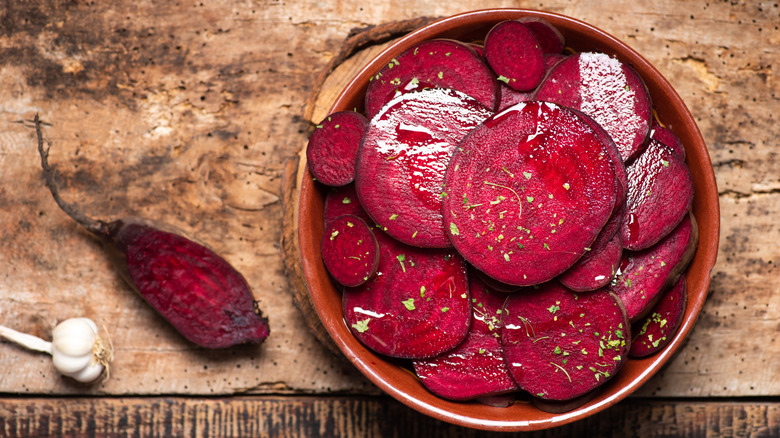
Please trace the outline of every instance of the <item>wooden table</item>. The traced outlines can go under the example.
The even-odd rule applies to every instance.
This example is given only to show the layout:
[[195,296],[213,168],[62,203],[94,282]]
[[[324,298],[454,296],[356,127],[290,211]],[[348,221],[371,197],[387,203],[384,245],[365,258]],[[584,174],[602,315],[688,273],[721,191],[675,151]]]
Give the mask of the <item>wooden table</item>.
[[[777,144],[780,103],[780,10],[776,2],[620,1],[581,0],[541,2],[393,0],[385,2],[272,0],[208,2],[47,2],[4,2],[0,9],[0,227],[0,324],[47,338],[56,322],[72,316],[91,316],[110,334],[115,350],[110,379],[95,386],[78,385],[56,374],[47,358],[0,342],[0,436],[79,434],[327,436],[483,436],[479,433],[426,418],[384,395],[326,346],[291,268],[293,202],[299,153],[344,79],[384,41],[420,25],[426,19],[487,7],[529,7],[561,13],[592,23],[636,48],[668,78],[691,109],[708,145],[720,191],[722,213],[721,244],[709,299],[688,342],[673,361],[635,395],[593,418],[533,436],[670,436],[780,436],[780,225],[780,171]],[[95,240],[58,209],[43,183],[31,120],[39,112],[65,198],[96,218],[144,216],[166,221],[210,244],[246,276],[273,332],[264,344],[209,352],[189,344],[123,283]]]

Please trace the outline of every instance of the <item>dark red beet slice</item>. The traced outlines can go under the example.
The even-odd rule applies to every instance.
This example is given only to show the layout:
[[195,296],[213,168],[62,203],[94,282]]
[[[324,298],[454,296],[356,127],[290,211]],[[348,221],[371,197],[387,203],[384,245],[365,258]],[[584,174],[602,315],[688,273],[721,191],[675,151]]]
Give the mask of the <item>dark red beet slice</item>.
[[547,400],[535,397],[532,400],[533,405],[542,411],[550,413],[562,413],[569,412],[585,404],[594,398],[599,393],[600,387],[585,394],[572,399],[563,401]]
[[367,120],[362,114],[351,111],[344,111],[328,115],[316,128],[309,140],[307,148],[307,159],[309,168],[312,174],[319,182],[331,186],[341,186],[351,183],[355,176],[355,163],[360,144],[367,125]]
[[608,55],[599,53],[586,52],[572,55],[556,64],[540,85],[535,94],[534,99],[553,102],[580,110],[589,115],[601,125],[614,140],[625,162],[629,161],[643,150],[649,133],[652,106],[650,96],[642,79],[631,67]]
[[601,385],[615,375],[625,361],[629,347],[630,327],[620,300],[613,294],[603,289],[589,292],[575,293],[555,282],[549,282],[536,289],[510,295],[504,305],[504,323],[501,334],[505,357],[510,373],[520,388],[541,399],[562,401],[574,399],[584,395]]
[[412,359],[422,359],[438,355],[457,346],[466,337],[471,321],[471,305],[465,261],[452,250],[422,249],[404,245],[376,229],[375,233],[380,246],[380,260],[377,275],[359,288],[347,288],[342,296],[345,322],[358,340],[377,353],[392,357]]
[[371,218],[393,237],[407,244],[422,247],[450,247],[442,219],[441,207],[444,172],[455,147],[465,134],[492,114],[474,99],[454,90],[432,88],[404,94],[391,101],[369,124],[359,155],[357,166],[356,189],[362,205]]
[[518,291],[521,287],[504,283],[497,280],[478,270],[474,270],[475,274],[491,289],[497,291],[506,293]]
[[678,154],[682,160],[685,160],[686,154],[684,146],[678,136],[670,129],[662,126],[656,122],[654,122],[651,128],[650,134],[650,138],[654,139],[671,148],[674,152]]
[[520,102],[524,102],[530,100],[533,92],[525,92],[517,91],[511,88],[507,84],[502,83],[500,87],[500,97],[498,107],[500,112]]
[[413,362],[414,369],[424,386],[436,395],[453,400],[466,400],[506,393],[517,390],[517,386],[509,375],[504,359],[500,338],[500,332],[502,309],[506,294],[489,290],[476,275],[471,275],[469,281],[473,311],[471,327],[465,340],[455,348],[441,355],[428,359]]
[[629,357],[643,357],[653,354],[662,349],[669,343],[681,325],[687,303],[686,284],[685,276],[681,276],[677,283],[667,291],[646,318],[638,321],[632,326],[632,330],[635,334],[629,352]]
[[533,17],[523,17],[516,20],[525,25],[533,32],[537,39],[542,50],[546,54],[559,54],[564,50],[565,41],[564,37],[558,29],[548,21],[541,18]]
[[698,232],[694,218],[689,213],[674,231],[652,247],[638,252],[625,251],[617,274],[609,288],[619,296],[625,307],[630,320],[633,322],[645,316],[660,298],[665,290],[676,282],[695,253],[698,240]]
[[409,49],[394,59],[371,79],[365,95],[365,112],[369,119],[379,112],[381,108],[400,93],[412,90],[433,87],[455,89],[477,100],[485,107],[491,110],[495,110],[498,97],[498,84],[493,73],[480,55],[467,44],[452,40],[435,39],[423,42]]
[[498,75],[498,79],[514,90],[523,91],[533,90],[541,81],[545,73],[544,52],[533,31],[518,21],[510,20],[498,23],[489,31],[485,39],[485,57],[493,71]]
[[559,62],[568,57],[566,54],[560,53],[546,53],[545,56],[545,67],[548,72]]
[[461,254],[478,269],[496,280],[509,284],[523,286],[544,282],[562,273],[587,251],[610,216],[615,204],[616,188],[614,168],[597,136],[578,115],[563,107],[546,102],[527,102],[518,104],[488,120],[469,134],[455,152],[446,173],[443,212],[450,239]]
[[331,220],[344,215],[354,215],[359,217],[371,226],[373,222],[365,211],[360,203],[354,184],[349,184],[344,186],[330,188],[326,194],[324,205],[324,223],[326,224]]
[[365,222],[357,216],[351,215],[345,215],[334,219],[327,224],[323,236],[321,247],[323,261],[327,269],[334,279],[341,284],[348,287],[356,287],[368,281],[376,272],[379,261],[379,247],[373,232]]
[[[614,277],[620,264],[623,249],[619,234],[614,233],[612,238],[608,240],[605,246],[593,250],[584,256],[573,266],[559,277],[559,281],[567,287],[575,291],[585,291],[594,290],[607,285]],[[594,247],[601,244],[599,243],[594,243]],[[600,240],[602,235],[600,235],[596,242]]]
[[650,247],[674,229],[680,222],[690,209],[693,199],[693,180],[687,165],[670,148],[652,139],[645,152],[627,167],[628,189],[626,218],[621,228],[621,236],[625,248],[635,251]]

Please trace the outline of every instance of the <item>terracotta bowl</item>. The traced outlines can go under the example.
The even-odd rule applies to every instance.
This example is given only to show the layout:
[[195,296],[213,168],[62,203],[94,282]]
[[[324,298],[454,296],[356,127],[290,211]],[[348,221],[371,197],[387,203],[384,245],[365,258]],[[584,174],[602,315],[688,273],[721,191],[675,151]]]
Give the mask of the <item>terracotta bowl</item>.
[[687,271],[688,305],[681,328],[669,345],[657,354],[641,359],[630,359],[619,372],[587,403],[568,412],[555,414],[541,411],[530,403],[518,402],[507,408],[492,407],[472,402],[453,402],[438,397],[427,391],[414,375],[396,361],[378,355],[367,349],[352,335],[343,319],[340,291],[333,284],[321,260],[320,243],[323,232],[323,209],[325,189],[313,180],[307,169],[301,187],[298,229],[303,270],[313,302],[326,329],[346,357],[368,378],[393,397],[412,408],[437,419],[464,426],[488,430],[513,431],[537,430],[561,425],[585,418],[612,406],[639,388],[664,366],[680,347],[691,330],[707,296],[711,270],[715,264],[719,235],[719,208],[716,184],[707,148],[692,116],[681,99],[666,79],[640,55],[625,44],[601,30],[580,21],[553,13],[516,9],[474,11],[446,18],[426,26],[402,38],[370,62],[341,93],[331,108],[331,112],[363,107],[363,98],[370,76],[404,50],[424,40],[441,37],[470,41],[481,40],[493,25],[503,20],[528,16],[544,18],[556,26],[565,36],[567,45],[577,51],[598,51],[615,55],[635,68],[647,84],[656,110],[662,122],[673,130],[684,143],[695,186],[693,209],[700,230],[700,241],[697,252]]

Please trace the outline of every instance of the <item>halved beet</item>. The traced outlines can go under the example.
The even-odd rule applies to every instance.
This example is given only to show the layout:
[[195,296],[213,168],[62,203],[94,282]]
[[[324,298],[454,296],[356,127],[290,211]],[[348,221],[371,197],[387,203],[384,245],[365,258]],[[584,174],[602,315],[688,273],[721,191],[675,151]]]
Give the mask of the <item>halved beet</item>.
[[679,138],[672,130],[661,125],[656,121],[653,122],[650,133],[650,138],[654,139],[671,148],[674,152],[678,154],[682,160],[685,160],[686,154],[684,146]]
[[553,102],[580,110],[589,115],[601,125],[614,140],[621,154],[623,161],[627,162],[640,153],[646,145],[652,114],[652,106],[650,96],[642,79],[631,67],[606,54],[589,52],[585,52],[572,55],[556,64],[542,82],[534,95],[534,99]]
[[[607,285],[614,277],[620,264],[623,250],[620,234],[614,233],[612,238],[603,246],[599,243],[594,243],[594,247],[600,246],[584,256],[571,268],[559,276],[559,281],[567,287],[575,291],[585,291],[594,290]],[[596,241],[601,240],[602,233]]]
[[325,224],[338,217],[345,215],[354,215],[359,217],[371,225],[372,221],[368,215],[362,207],[358,198],[354,183],[336,187],[331,187],[326,194],[324,204],[324,211],[323,215]]
[[636,251],[650,247],[674,229],[680,222],[690,209],[693,199],[693,180],[687,165],[668,147],[652,139],[646,150],[632,163],[627,167],[628,189],[626,218],[620,232],[625,248]]
[[343,294],[343,309],[345,322],[357,339],[377,353],[396,358],[419,359],[433,357],[457,346],[466,336],[471,323],[471,303],[465,262],[455,251],[449,250],[416,248],[402,244],[379,230],[374,230],[381,250],[378,271],[374,278],[358,288],[346,288]]
[[343,111],[328,115],[316,128],[309,140],[307,147],[307,162],[312,175],[321,183],[331,186],[341,186],[351,183],[355,176],[355,162],[360,144],[367,125],[367,120],[362,114],[351,111]]
[[435,39],[423,42],[407,50],[390,62],[371,78],[365,96],[365,111],[368,118],[373,118],[386,104],[400,93],[433,87],[454,89],[472,97],[490,110],[495,110],[498,97],[498,84],[495,76],[481,56],[468,44],[446,39]]
[[524,24],[515,20],[508,20],[496,24],[488,33],[485,39],[485,57],[493,71],[498,75],[498,79],[514,90],[523,91],[533,90],[541,81],[545,73],[544,52],[534,32]]
[[556,282],[549,282],[536,289],[510,295],[504,305],[504,323],[501,334],[505,357],[510,373],[520,388],[541,399],[564,401],[583,396],[604,383],[616,374],[626,360],[630,338],[630,328],[625,310],[617,297],[604,289],[588,292],[574,293]]
[[401,95],[391,101],[371,120],[359,153],[357,166],[356,189],[364,209],[387,233],[406,244],[423,247],[447,247],[451,245],[442,220],[441,205],[442,184],[445,170],[455,147],[470,130],[492,114],[474,99],[458,91],[439,88],[432,88]]
[[693,216],[688,213],[676,229],[655,245],[639,252],[625,251],[618,271],[609,288],[619,296],[625,307],[630,320],[634,322],[646,315],[660,298],[665,290],[676,282],[695,253],[698,240],[698,230]]
[[450,161],[445,177],[445,195],[443,199],[443,213],[450,240],[467,261],[492,278],[507,284],[523,286],[544,282],[562,273],[586,252],[610,216],[615,205],[616,187],[614,167],[597,135],[579,116],[564,107],[544,102],[525,102],[514,106],[494,116],[472,131],[461,143]]
[[548,21],[542,18],[532,17],[523,17],[516,20],[527,26],[535,35],[542,49],[545,54],[559,54],[563,51],[565,43],[564,37],[558,29]]
[[365,283],[376,274],[379,261],[379,247],[373,232],[362,219],[354,215],[345,215],[334,219],[326,225],[321,245],[321,249],[323,261],[328,271],[337,282],[348,287],[355,287]]
[[433,358],[413,362],[415,372],[425,387],[435,394],[451,400],[465,400],[502,394],[517,390],[517,386],[507,371],[500,339],[502,308],[507,295],[487,288],[476,275],[470,275],[469,281],[472,305],[472,322],[471,327],[464,341],[455,348]]
[[631,330],[635,333],[629,352],[629,357],[642,357],[650,355],[664,348],[670,341],[681,325],[687,302],[686,285],[685,276],[681,276],[677,283],[667,291],[653,309],[648,316],[634,323]]

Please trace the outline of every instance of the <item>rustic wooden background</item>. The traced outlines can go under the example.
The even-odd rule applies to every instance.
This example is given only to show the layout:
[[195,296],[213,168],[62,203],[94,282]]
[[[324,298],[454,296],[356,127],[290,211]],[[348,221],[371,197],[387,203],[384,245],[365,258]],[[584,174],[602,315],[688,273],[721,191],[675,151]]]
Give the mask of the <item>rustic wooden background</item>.
[[[351,409],[368,409],[367,422],[382,415],[388,401],[355,402],[349,395],[378,395],[377,389],[315,338],[298,306],[283,263],[284,227],[294,166],[312,128],[322,118],[340,83],[363,58],[350,59],[325,82],[323,74],[344,50],[386,36],[380,30],[403,30],[407,20],[442,16],[487,7],[524,7],[562,13],[591,23],[633,46],[667,77],[690,108],[707,142],[719,187],[722,212],[721,246],[708,301],[687,343],[671,364],[636,395],[657,404],[656,419],[668,418],[668,406],[689,406],[689,410],[750,426],[757,434],[779,430],[780,356],[780,172],[778,157],[780,98],[780,9],[775,1],[627,1],[389,0],[385,2],[319,0],[108,2],[46,0],[0,2],[0,241],[0,324],[47,338],[56,322],[75,316],[91,316],[110,333],[116,352],[110,380],[95,386],[76,385],[53,372],[49,359],[0,342],[0,417],[27,412],[19,421],[39,421],[42,415],[27,407],[40,396],[87,396],[87,407],[105,409],[121,402],[102,396],[150,396],[150,403],[167,403],[163,397],[274,395],[270,400],[340,400],[357,405],[320,414],[355,417]],[[43,183],[31,121],[37,112],[45,123],[44,135],[52,144],[50,162],[60,171],[64,197],[95,217],[147,216],[173,224],[209,244],[245,274],[272,327],[266,343],[215,352],[196,348],[181,337],[122,282],[95,241],[55,206]],[[65,416],[71,408],[49,398],[53,410]],[[183,412],[198,399],[176,398]],[[145,410],[143,397],[131,399],[131,409]],[[0,435],[14,431],[0,419]],[[692,414],[679,421],[706,421]]]

